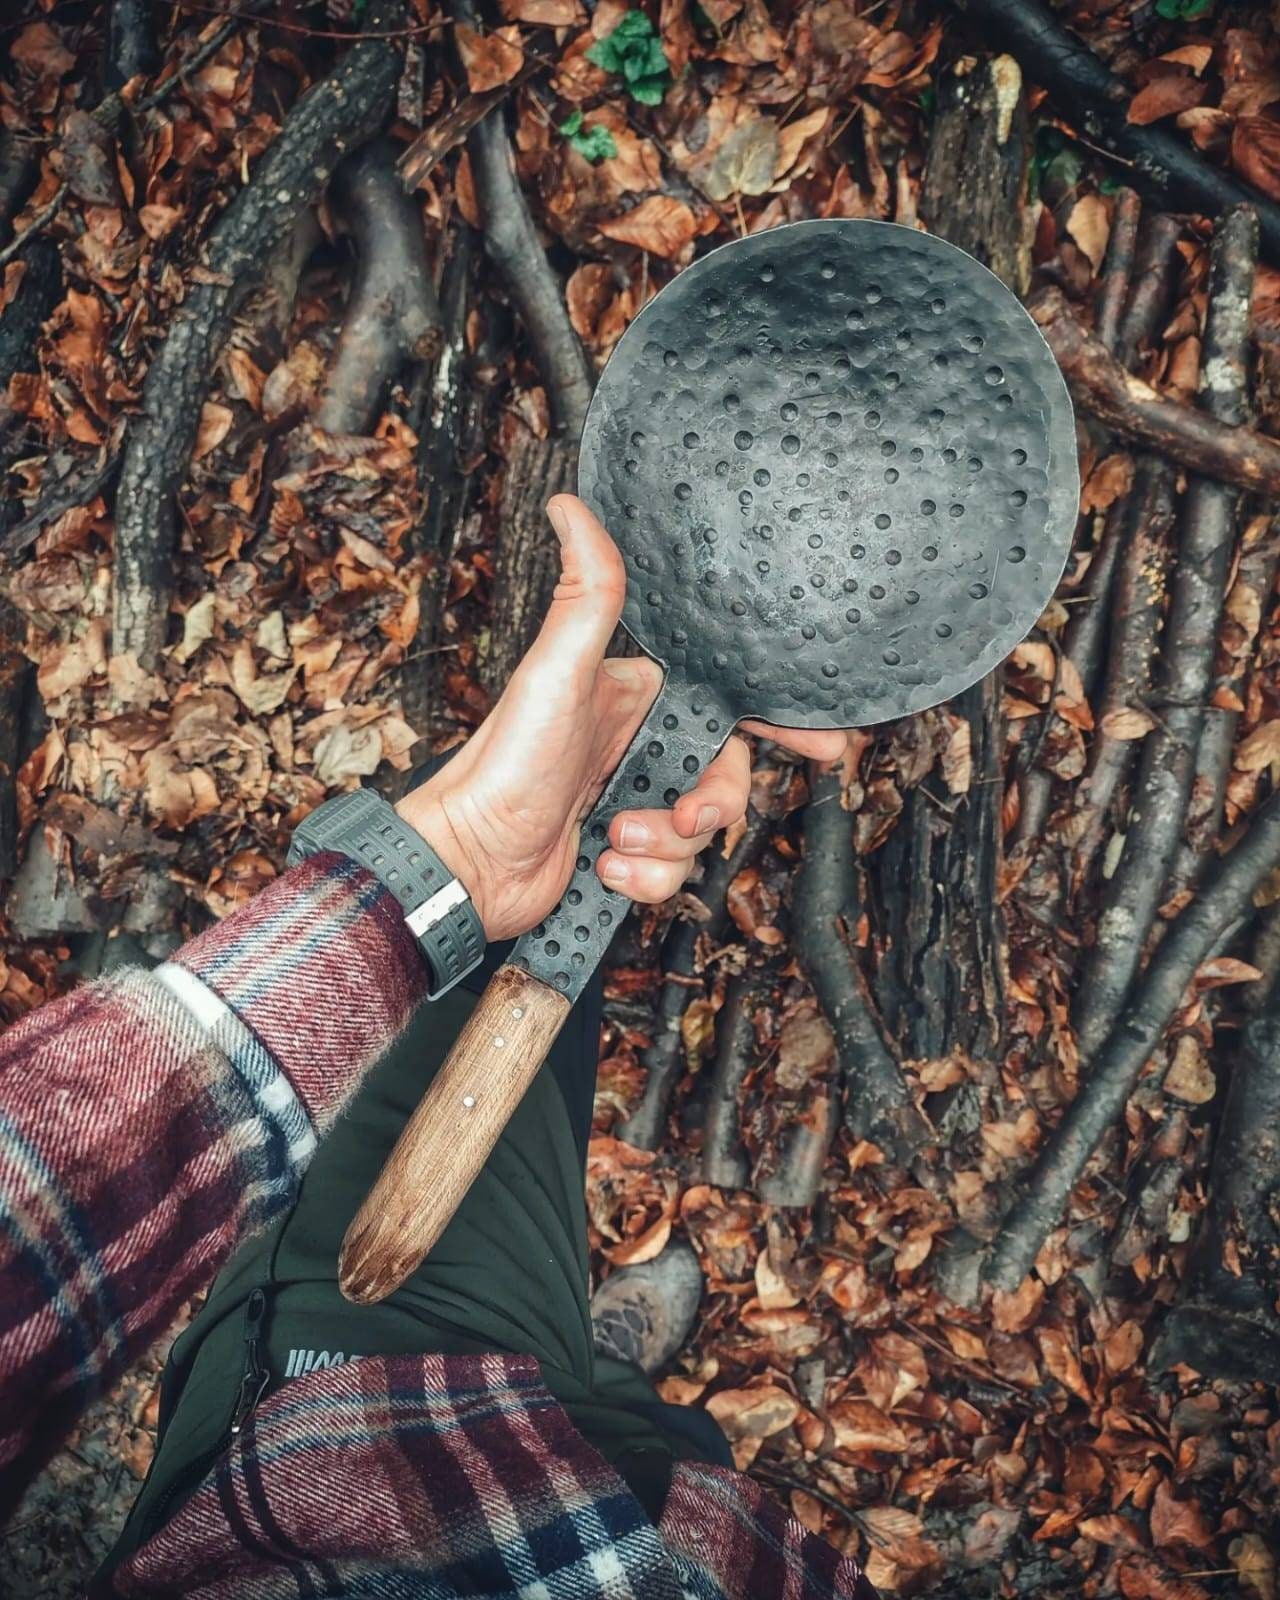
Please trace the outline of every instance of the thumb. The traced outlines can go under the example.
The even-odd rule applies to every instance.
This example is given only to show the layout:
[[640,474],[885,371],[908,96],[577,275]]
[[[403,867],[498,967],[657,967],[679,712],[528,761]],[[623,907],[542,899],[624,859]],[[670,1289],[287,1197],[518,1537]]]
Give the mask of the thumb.
[[547,617],[529,654],[545,664],[552,658],[559,670],[595,669],[600,663],[620,617],[626,593],[625,568],[616,544],[588,507],[578,497],[562,493],[552,498],[546,511],[560,543],[561,573]]

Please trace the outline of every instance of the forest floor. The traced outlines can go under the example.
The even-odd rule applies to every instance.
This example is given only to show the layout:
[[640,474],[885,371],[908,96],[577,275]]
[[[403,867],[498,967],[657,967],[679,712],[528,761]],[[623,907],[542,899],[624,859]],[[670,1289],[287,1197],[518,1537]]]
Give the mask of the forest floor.
[[[157,957],[279,874],[292,827],[326,795],[366,780],[392,791],[414,763],[467,737],[491,704],[545,594],[542,492],[571,481],[573,432],[597,371],[650,294],[715,243],[805,217],[867,217],[932,228],[977,253],[1031,304],[1076,394],[1083,484],[1076,546],[1057,598],[999,673],[952,704],[857,736],[841,773],[812,773],[759,745],[751,815],[672,904],[634,916],[613,948],[588,1186],[595,1272],[654,1258],[674,1236],[697,1248],[708,1282],[696,1331],[659,1385],[668,1400],[709,1407],[750,1470],[892,1594],[1275,1600],[1280,1468],[1280,1163],[1254,1141],[1280,1068],[1272,1024],[1280,875],[1267,804],[1280,772],[1275,444],[1280,420],[1280,44],[1264,6],[1203,0],[1070,0],[1053,12],[1117,76],[1124,128],[1167,132],[1213,174],[1249,184],[1263,216],[1261,260],[1236,233],[1182,199],[1129,193],[1139,168],[1106,158],[1084,97],[1045,92],[1012,17],[1039,8],[878,0],[502,0],[501,19],[409,4],[388,47],[373,30],[396,7],[303,0],[262,8],[31,2],[0,33],[0,466],[7,477],[0,656],[0,876],[10,881],[0,943],[0,1017],[11,1022],[99,968],[126,937]],[[153,1453],[158,1355],[96,1404],[0,1535],[0,1592],[26,1598],[78,1595],[125,1513]],[[351,114],[372,156],[326,181],[341,151],[316,145],[314,194],[302,158],[237,232],[219,219],[293,137],[300,94],[367,46]],[[928,1120],[927,1141],[877,1142],[858,1122],[856,1084],[874,1055]],[[181,318],[199,321],[205,355],[139,416]],[[1171,772],[1182,786],[1171,830],[1127,810]],[[1080,1157],[1052,1167],[1068,1105]],[[1202,427],[1220,381],[1232,437]],[[520,188],[501,187],[509,135]],[[1253,306],[1233,335],[1231,299]]]

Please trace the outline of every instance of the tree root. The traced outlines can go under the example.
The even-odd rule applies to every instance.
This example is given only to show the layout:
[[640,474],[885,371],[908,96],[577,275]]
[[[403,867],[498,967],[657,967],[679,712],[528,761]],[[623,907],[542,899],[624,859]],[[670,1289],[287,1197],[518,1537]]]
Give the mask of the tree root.
[[1216,217],[1233,205],[1248,204],[1258,213],[1264,252],[1273,263],[1280,264],[1280,207],[1256,189],[1208,163],[1181,140],[1158,126],[1139,126],[1126,120],[1131,91],[1074,35],[1059,24],[1041,0],[954,0],[957,8],[983,26],[985,42],[1016,57],[1027,77],[1049,92],[1065,116],[1076,123],[1090,142],[1122,164],[1125,181],[1149,192],[1164,209],[1194,211]]
[[433,566],[422,582],[416,636],[401,673],[402,710],[407,722],[424,738],[433,739],[439,722],[440,655],[438,651],[441,620],[448,591],[452,557],[464,517],[474,462],[483,458],[489,384],[477,382],[477,370],[485,364],[487,343],[473,355],[467,345],[467,319],[473,300],[478,237],[468,225],[460,222],[451,234],[452,248],[443,269],[440,297],[441,335],[435,360],[423,371],[412,414],[421,440],[418,470],[426,496],[425,510],[414,539],[414,553],[430,556]]
[[357,263],[343,322],[314,419],[316,426],[333,433],[365,434],[374,426],[390,383],[404,366],[429,359],[439,350],[440,316],[418,208],[405,193],[396,175],[394,149],[386,140],[375,140],[340,164],[334,175],[333,195],[357,251]]
[[1148,384],[1130,375],[1079,325],[1060,290],[1051,287],[1035,297],[1028,307],[1059,362],[1078,405],[1121,435],[1202,475],[1275,497],[1280,494],[1280,444],[1246,427],[1226,424],[1202,410],[1160,397]]
[[[474,128],[468,141],[479,202],[483,213],[485,249],[497,268],[533,347],[535,362],[547,386],[553,428],[577,443],[594,387],[593,368],[570,321],[561,285],[547,260],[516,172],[505,120],[505,106],[499,104]],[[470,0],[457,0],[454,13],[460,20],[475,22]]]
[[[132,653],[144,667],[153,667],[166,640],[174,569],[174,499],[187,468],[210,371],[228,331],[236,307],[291,230],[299,213],[318,199],[342,157],[377,132],[386,117],[399,70],[399,56],[390,41],[370,37],[352,46],[330,75],[311,88],[291,110],[249,182],[221,216],[209,239],[206,270],[191,287],[147,373],[141,410],[128,434],[116,500],[113,652]],[[399,6],[384,0],[373,8],[372,25],[386,26],[399,16]]]
[[793,946],[835,1037],[844,1090],[844,1122],[855,1138],[873,1141],[893,1163],[904,1166],[919,1147],[932,1141],[934,1134],[916,1105],[901,1069],[885,1041],[865,981],[841,928],[857,898],[851,820],[841,803],[841,783],[837,773],[816,772],[804,822],[804,858],[796,878],[793,902]]
[[[484,218],[484,248],[498,270],[532,346],[535,362],[546,387],[551,423],[550,436],[541,440],[524,428],[508,448],[497,513],[499,535],[495,566],[489,652],[482,671],[487,687],[498,693],[529,646],[543,616],[558,574],[556,546],[543,513],[548,497],[575,487],[577,447],[595,380],[594,371],[569,318],[562,287],[547,259],[515,169],[503,104],[497,106],[472,130],[468,144],[479,204]],[[478,19],[473,0],[453,0],[454,19],[474,27]]]
[[[1220,618],[1234,541],[1236,495],[1219,483],[1194,477],[1186,490],[1168,624],[1165,630],[1155,700],[1160,721],[1143,742],[1124,852],[1110,886],[1090,959],[1078,991],[1072,1019],[1082,1060],[1087,1061],[1115,1024],[1153,926],[1176,855],[1193,775],[1205,703],[1212,679]],[[1248,330],[1257,238],[1253,213],[1242,207],[1227,213],[1214,232],[1200,391],[1201,405],[1218,427],[1240,427],[1246,410]]]

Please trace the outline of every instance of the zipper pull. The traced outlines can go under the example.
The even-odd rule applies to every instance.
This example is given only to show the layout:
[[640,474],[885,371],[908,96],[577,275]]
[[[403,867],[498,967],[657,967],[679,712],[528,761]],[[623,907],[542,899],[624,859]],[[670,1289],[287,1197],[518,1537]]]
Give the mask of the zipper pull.
[[260,1360],[258,1344],[265,1316],[266,1296],[261,1287],[252,1291],[246,1304],[245,1329],[245,1363],[236,1404],[230,1428],[231,1436],[237,1437],[260,1401],[269,1383],[269,1373]]

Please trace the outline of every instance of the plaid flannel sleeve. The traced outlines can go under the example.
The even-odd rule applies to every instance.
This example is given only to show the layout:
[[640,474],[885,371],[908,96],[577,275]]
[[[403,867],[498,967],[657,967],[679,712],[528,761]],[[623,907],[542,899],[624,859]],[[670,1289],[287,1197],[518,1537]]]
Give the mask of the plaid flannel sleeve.
[[37,1420],[40,1447],[48,1451],[90,1398],[165,1330],[182,1302],[203,1286],[240,1238],[287,1207],[315,1143],[367,1068],[402,1029],[425,990],[425,969],[395,901],[369,873],[336,855],[320,854],[289,872],[243,909],[193,941],[154,973],[129,970],[83,988],[25,1018],[0,1038],[0,1510],[33,1468]]

